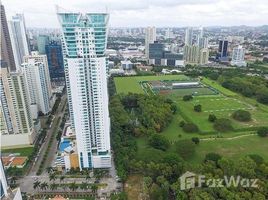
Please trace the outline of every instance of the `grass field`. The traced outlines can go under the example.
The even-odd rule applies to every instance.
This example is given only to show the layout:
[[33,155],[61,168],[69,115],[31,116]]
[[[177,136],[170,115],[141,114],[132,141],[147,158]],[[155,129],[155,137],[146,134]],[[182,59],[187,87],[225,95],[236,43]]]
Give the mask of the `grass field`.
[[123,93],[127,94],[128,93],[144,93],[144,92],[139,83],[139,82],[143,81],[147,81],[166,80],[189,80],[189,77],[188,77],[184,75],[165,75],[161,76],[140,76],[122,77],[117,77],[114,79],[117,93]]
[[227,96],[237,96],[237,94],[223,87],[216,82],[212,80],[208,79],[204,77],[203,77],[201,81],[203,83],[212,87],[217,90],[223,94]]
[[26,147],[24,148],[8,149],[1,150],[2,153],[17,153],[21,155],[19,156],[26,156],[28,157],[33,151],[33,147]]
[[[236,159],[242,156],[255,153],[260,155],[268,161],[268,155],[266,152],[268,148],[268,138],[260,138],[255,135],[249,135],[255,132],[248,129],[255,127],[267,126],[268,112],[268,106],[258,103],[253,99],[243,97],[223,87],[218,83],[202,77],[202,83],[207,87],[212,87],[220,93],[215,95],[214,91],[207,88],[197,88],[177,89],[173,90],[169,93],[162,94],[172,99],[177,104],[179,111],[174,116],[172,121],[168,127],[161,132],[170,142],[171,146],[166,152],[175,152],[175,142],[182,139],[190,139],[193,137],[197,137],[203,139],[197,147],[195,155],[191,159],[187,160],[191,163],[198,163],[202,162],[206,154],[210,152],[215,152],[227,157]],[[142,93],[146,92],[141,87],[139,82],[143,81],[162,80],[191,80],[183,75],[168,75],[166,76],[153,76],[131,77],[125,77],[115,78],[116,89],[118,93],[126,93],[130,92],[137,93]],[[147,162],[152,161],[158,161],[167,153],[148,146],[148,137],[136,138],[138,149],[136,158]],[[219,134],[222,138],[215,139],[219,133],[216,132],[213,127],[213,123],[208,121],[208,117],[211,112],[219,118],[226,118],[230,119],[232,124],[236,131]],[[231,118],[232,113],[239,109],[248,110],[252,116],[252,120],[248,122],[239,122]],[[179,125],[182,120],[191,121],[197,125],[202,133],[185,133]],[[187,94],[192,94],[197,91],[200,95],[194,96],[193,100],[185,102],[181,97]],[[195,112],[193,108],[198,104],[202,104],[202,113]]]

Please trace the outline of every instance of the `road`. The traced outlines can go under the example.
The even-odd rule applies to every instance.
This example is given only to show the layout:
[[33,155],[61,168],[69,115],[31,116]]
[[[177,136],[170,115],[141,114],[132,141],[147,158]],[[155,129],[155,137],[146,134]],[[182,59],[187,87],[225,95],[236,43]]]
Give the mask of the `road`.
[[[57,151],[55,150],[57,147],[57,142],[55,137],[54,137],[54,133],[57,133],[57,131],[55,131],[57,127],[56,128],[58,118],[63,116],[64,112],[65,111],[61,112],[61,111],[66,104],[64,103],[66,100],[66,94],[64,94],[61,99],[61,101],[57,109],[53,118],[51,127],[47,130],[47,135],[45,139],[45,141],[41,147],[37,155],[38,155],[36,159],[37,159],[33,164],[33,165],[28,175],[29,176],[35,176],[38,170],[45,153],[46,150],[48,146],[50,138],[51,137],[53,136],[54,138],[53,143],[50,149],[50,151],[48,155],[54,155],[50,153],[52,150]],[[52,156],[48,156],[48,159],[46,163],[45,162],[46,167],[51,161],[50,159],[53,159]],[[45,167],[44,170],[46,169]]]

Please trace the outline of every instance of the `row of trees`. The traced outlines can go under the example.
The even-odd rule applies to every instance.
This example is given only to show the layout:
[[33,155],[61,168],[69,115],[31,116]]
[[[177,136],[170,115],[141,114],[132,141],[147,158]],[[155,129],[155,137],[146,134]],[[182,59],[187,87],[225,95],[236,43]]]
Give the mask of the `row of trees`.
[[[170,153],[165,155],[161,161],[155,162],[148,162],[133,160],[131,161],[130,170],[134,173],[140,173],[144,175],[143,183],[145,187],[144,191],[148,193],[149,199],[161,199],[165,200],[170,199],[186,200],[207,199],[240,199],[249,200],[254,199],[265,200],[268,194],[267,181],[267,176],[268,164],[263,161],[263,158],[257,155],[250,155],[237,160],[231,160],[221,156],[221,155],[214,153],[210,153],[205,156],[204,162],[195,167],[192,167],[176,154]],[[250,179],[258,179],[258,188],[245,188],[240,186],[236,187],[210,188],[205,186],[201,188],[195,188],[188,190],[181,190],[180,187],[181,183],[179,177],[188,170],[196,174],[206,175],[207,178],[212,178],[216,179],[221,178],[225,175],[229,177],[232,176],[238,176]]]

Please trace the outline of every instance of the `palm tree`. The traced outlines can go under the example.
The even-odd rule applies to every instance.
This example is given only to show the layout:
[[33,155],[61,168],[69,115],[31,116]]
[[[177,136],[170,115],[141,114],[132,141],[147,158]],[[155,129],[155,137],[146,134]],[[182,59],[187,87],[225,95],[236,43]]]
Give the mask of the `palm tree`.
[[63,175],[61,176],[60,177],[60,182],[63,182],[65,178],[65,176]]
[[11,178],[11,185],[16,185],[16,180],[18,179],[14,176],[12,177]]
[[69,187],[70,190],[75,191],[77,188],[78,190],[78,187],[75,182],[74,182],[70,184]]
[[83,190],[87,190],[88,188],[88,184],[86,182],[82,182],[81,186],[79,187]]
[[55,174],[54,173],[49,175],[49,180],[51,181],[52,180],[54,182],[56,178]]
[[48,184],[45,182],[43,182],[43,184],[42,182],[40,186],[41,190],[46,190],[48,188]]
[[92,184],[91,187],[92,192],[95,196],[96,195],[98,188],[98,187],[96,184]]
[[33,188],[36,189],[40,187],[41,182],[37,180],[37,182],[36,180],[33,184]]
[[52,167],[47,167],[46,169],[47,173],[51,174],[50,173],[54,170],[53,169]]
[[52,191],[57,189],[58,185],[54,183],[53,182],[50,186],[50,188]]

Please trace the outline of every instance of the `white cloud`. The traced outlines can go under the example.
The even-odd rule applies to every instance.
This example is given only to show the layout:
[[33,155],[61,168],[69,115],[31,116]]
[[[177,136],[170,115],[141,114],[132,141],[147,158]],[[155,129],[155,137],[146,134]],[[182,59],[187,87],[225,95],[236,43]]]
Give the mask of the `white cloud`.
[[181,0],[74,0],[2,0],[8,16],[10,16],[18,12],[24,12],[26,20],[26,25],[30,27],[57,27],[58,25],[56,15],[55,4],[65,8],[66,10],[88,12],[93,11],[104,11],[107,7],[111,15],[110,18],[111,26],[126,26],[130,27],[135,26],[146,26],[150,25],[161,26],[195,26],[202,25],[206,26],[213,25],[259,25],[268,24],[268,7],[267,0]]

